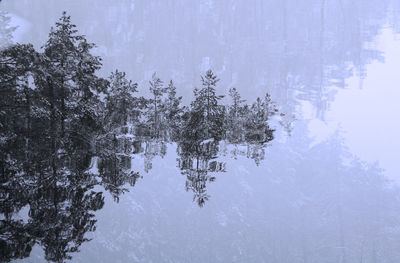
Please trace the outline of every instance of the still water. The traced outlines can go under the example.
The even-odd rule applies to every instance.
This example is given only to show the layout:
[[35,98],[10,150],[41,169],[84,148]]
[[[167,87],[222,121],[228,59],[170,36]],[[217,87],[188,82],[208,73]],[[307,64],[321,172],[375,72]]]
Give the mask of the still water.
[[[397,186],[400,180],[397,162],[400,151],[398,112],[400,55],[399,24],[400,9],[396,1],[343,1],[311,0],[301,5],[293,1],[252,1],[248,5],[235,1],[202,1],[194,7],[177,0],[164,4],[146,4],[142,1],[125,1],[115,5],[103,0],[102,5],[94,7],[105,19],[83,16],[76,1],[55,6],[41,2],[49,21],[34,15],[23,7],[28,1],[5,2],[3,7],[25,26],[19,30],[20,41],[37,42],[64,8],[75,14],[81,30],[98,43],[107,70],[118,65],[145,86],[151,73],[156,70],[162,75],[177,79],[181,94],[191,94],[191,85],[197,85],[199,72],[209,67],[215,68],[221,79],[220,92],[234,86],[249,100],[268,91],[286,116],[273,120],[275,139],[263,144],[242,143],[237,144],[205,142],[199,153],[182,154],[179,146],[174,143],[144,140],[129,133],[118,141],[129,145],[129,153],[120,165],[125,174],[123,178],[106,177],[108,181],[96,184],[97,176],[115,168],[94,156],[86,163],[93,178],[65,185],[64,212],[45,211],[43,215],[35,214],[35,208],[24,206],[14,218],[22,220],[17,228],[5,228],[17,245],[8,249],[8,253],[20,253],[24,259],[15,262],[63,261],[69,258],[71,262],[312,262],[400,262],[400,190]],[[96,27],[106,24],[112,29],[113,41],[96,32]],[[38,239],[23,234],[30,221],[34,223]],[[63,248],[73,248],[66,254],[58,252]],[[162,41],[155,41],[157,33]],[[157,18],[148,14],[161,14]],[[48,231],[48,235],[39,232]]]

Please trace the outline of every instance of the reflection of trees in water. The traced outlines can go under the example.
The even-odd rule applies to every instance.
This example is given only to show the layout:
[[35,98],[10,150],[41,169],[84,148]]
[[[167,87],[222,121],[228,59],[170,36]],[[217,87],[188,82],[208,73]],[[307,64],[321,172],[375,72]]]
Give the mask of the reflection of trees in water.
[[[210,197],[207,193],[207,182],[213,182],[216,178],[216,173],[227,172],[226,161],[218,159],[225,154],[235,159],[239,156],[242,156],[253,159],[257,166],[265,157],[265,149],[268,143],[257,143],[242,141],[241,144],[231,144],[228,142],[222,142],[211,139],[199,142],[190,137],[186,139],[182,137],[178,143],[168,144],[172,147],[176,147],[178,156],[177,165],[182,174],[186,176],[186,190],[194,192],[194,198],[201,207]],[[159,139],[154,140],[148,137],[133,136],[135,137],[120,137],[117,141],[116,148],[123,149],[128,145],[129,152],[119,153],[120,162],[115,162],[115,159],[107,159],[107,171],[113,176],[115,170],[125,171],[128,178],[132,178],[133,182],[140,176],[136,173],[127,173],[131,167],[131,160],[136,159],[143,160],[144,171],[148,174],[152,170],[154,159],[156,156],[163,158],[167,152],[167,142]],[[102,171],[102,167],[105,161],[99,160],[99,170]],[[111,176],[111,180],[121,178],[121,174],[117,178]],[[227,154],[226,148],[230,149]],[[119,189],[122,193],[124,189]]]
[[120,195],[127,191],[127,189],[121,187],[127,183],[132,187],[135,186],[137,178],[140,178],[139,173],[132,171],[131,166],[131,158],[128,156],[116,154],[115,155],[107,158],[101,158],[99,162],[98,167],[101,179],[101,184],[105,189],[111,193],[116,201],[118,201]]
[[[135,251],[135,256],[142,261],[184,261],[188,259],[193,262],[213,261],[217,258],[222,262],[329,262],[376,262],[397,262],[400,257],[397,248],[400,243],[398,224],[400,217],[399,189],[391,186],[377,166],[364,164],[349,154],[344,146],[340,136],[335,135],[324,142],[310,147],[312,140],[307,137],[307,127],[300,120],[286,143],[276,143],[265,149],[268,154],[258,167],[246,158],[253,155],[250,151],[260,152],[259,145],[231,144],[221,141],[217,146],[210,141],[208,146],[197,152],[181,152],[178,145],[178,164],[187,182],[188,189],[198,204],[206,206],[206,210],[191,208],[176,187],[184,187],[179,179],[170,178],[176,176],[161,169],[162,176],[148,176],[149,185],[170,184],[168,188],[160,187],[156,193],[147,194],[145,189],[139,203],[146,212],[131,210],[130,219],[108,238],[115,240],[114,246],[124,249],[143,246]],[[219,163],[228,172],[219,174],[213,171],[213,162]],[[165,158],[174,157],[174,149],[169,151]],[[210,195],[213,204],[206,203]],[[209,182],[215,177],[211,190]],[[236,161],[226,157],[234,157],[236,151]],[[109,252],[114,256],[120,252]],[[84,259],[90,256],[82,253]],[[167,243],[172,245],[164,247]]]
[[[386,180],[382,171],[375,165],[366,164],[349,154],[339,135],[334,135],[326,141],[310,147],[312,140],[307,137],[307,126],[299,122],[288,142],[283,144],[275,143],[271,152],[264,161],[264,169],[260,170],[250,164],[239,170],[234,161],[227,161],[226,176],[220,176],[210,171],[210,162],[217,161],[224,153],[229,156],[235,150],[238,163],[243,164],[248,153],[246,145],[225,145],[221,141],[216,155],[214,146],[197,154],[187,153],[188,159],[180,153],[179,165],[187,179],[187,185],[199,204],[203,206],[209,196],[206,189],[211,177],[217,177],[212,196],[216,203],[207,208],[208,213],[202,214],[197,211],[184,212],[188,224],[182,224],[178,234],[167,237],[181,242],[179,248],[170,248],[151,257],[141,253],[143,259],[156,258],[161,255],[166,259],[191,258],[193,262],[202,262],[219,258],[221,262],[286,262],[397,262],[400,257],[396,248],[400,243],[400,232],[398,228],[400,217],[399,189]],[[163,220],[180,213],[174,209],[163,211]],[[156,244],[149,244],[146,251],[150,251],[163,243],[156,240]],[[207,248],[210,252],[208,259],[201,251]],[[180,239],[177,235],[184,235],[186,239]],[[259,149],[256,145],[249,149]],[[188,240],[195,241],[187,245]],[[154,231],[151,226],[147,231]]]
[[[26,226],[26,233],[38,244],[43,247],[46,260],[60,262],[71,258],[70,252],[76,252],[82,243],[89,240],[85,236],[86,232],[95,230],[95,225],[96,221],[94,212],[102,208],[104,204],[104,198],[101,192],[97,192],[93,191],[93,187],[90,183],[86,185],[78,179],[78,185],[63,185],[52,187],[42,187],[31,197],[31,201],[28,203],[29,207],[29,218]],[[75,174],[74,176],[80,176]]]
[[144,155],[145,169],[146,173],[152,169],[152,162],[153,158],[157,156],[164,157],[167,149],[166,142],[160,141],[146,141],[145,144]]
[[[211,160],[216,155],[218,143],[221,139],[234,140],[237,144],[247,140],[253,143],[265,143],[273,139],[273,131],[268,124],[272,103],[267,96],[251,105],[236,105],[240,113],[232,114],[232,109],[218,103],[223,96],[216,95],[217,76],[210,70],[201,77],[203,88],[194,90],[195,99],[189,107],[181,107],[173,81],[165,89],[155,73],[149,89],[156,95],[150,99],[134,96],[137,85],[126,78],[125,73],[117,71],[113,72],[108,80],[98,77],[95,73],[101,66],[101,59],[90,52],[94,45],[87,42],[84,37],[78,34],[68,15],[64,11],[41,52],[36,51],[32,45],[13,45],[1,51],[0,83],[2,87],[0,106],[0,168],[1,176],[0,181],[2,210],[1,235],[2,261],[28,257],[34,243],[44,248],[46,260],[61,262],[71,257],[70,252],[76,252],[82,243],[87,241],[84,233],[95,230],[94,212],[102,208],[104,203],[102,194],[97,187],[102,186],[117,202],[121,194],[127,191],[126,184],[134,186],[140,175],[132,170],[131,164],[135,154],[142,153],[146,173],[152,168],[152,160],[156,155],[165,156],[167,142],[176,142],[186,158],[197,159],[196,168],[186,170],[188,182],[186,187],[194,192],[200,206],[208,199],[205,182],[215,179],[207,173],[222,170],[223,165]],[[25,209],[29,210],[27,222],[15,219],[17,213]],[[99,97],[102,92],[106,94],[104,100]]]
[[[248,196],[242,187],[234,188],[234,194],[223,210],[229,220],[229,233],[220,233],[224,228],[212,227],[217,249],[222,245],[218,243],[219,237],[229,241],[234,245],[225,247],[225,253],[218,249],[214,255],[229,260],[233,258],[248,261],[251,255],[258,261],[268,257],[280,263],[284,258],[292,262],[316,261],[337,262],[337,257],[352,263],[363,257],[365,261],[384,258],[395,263],[399,256],[394,252],[399,236],[397,225],[399,207],[397,191],[388,185],[379,169],[372,166],[367,166],[348,156],[339,139],[335,137],[328,141],[310,148],[310,141],[299,130],[307,131],[305,127],[297,126],[290,145],[280,145],[266,161],[269,167],[266,176],[251,176],[246,179],[252,187],[252,195]],[[99,173],[74,172],[64,167],[58,169],[57,175],[59,179],[54,187],[53,174],[44,172],[37,175],[38,180],[35,184],[25,176],[16,174],[9,180],[8,189],[3,192],[1,210],[5,217],[1,222],[2,245],[2,259],[21,258],[29,256],[32,246],[39,243],[44,249],[47,260],[61,261],[70,257],[86,239],[84,235],[89,231],[94,231],[96,222],[94,212],[102,208],[104,204],[103,194],[94,188],[101,181],[115,196],[122,192],[114,190],[125,183],[118,179],[127,177],[124,172],[129,171],[130,161],[125,160],[126,156],[118,153],[107,159],[104,155],[97,161]],[[194,193],[194,200],[202,207],[208,199],[207,184],[215,180],[218,172],[228,171],[234,182],[239,179],[230,168],[235,162],[226,164],[222,157],[244,158],[249,157],[261,160],[265,149],[259,144],[233,144],[209,140],[194,147],[197,151],[183,151],[178,144],[178,165],[186,179],[186,189]],[[147,141],[136,137],[132,143],[140,154],[132,154],[130,158],[144,158],[144,148],[148,147],[155,156],[166,150],[161,141]],[[247,213],[248,201],[256,212],[256,218],[247,217],[245,227],[236,213]],[[28,204],[30,209],[28,220],[14,218],[12,214]],[[248,239],[232,234],[244,231],[254,238]],[[343,159],[352,161],[347,165],[343,165]],[[238,211],[230,209],[232,203]],[[73,157],[66,163],[74,163]],[[131,177],[133,185],[137,177]],[[230,191],[217,194],[226,195]],[[86,161],[85,168],[90,166]]]
[[[193,192],[194,198],[201,207],[210,197],[207,193],[207,182],[213,182],[216,178],[216,173],[226,172],[227,168],[226,161],[219,158],[225,156],[236,159],[240,156],[253,159],[256,165],[259,165],[261,161],[265,159],[265,150],[267,143],[248,141],[250,142],[243,141],[239,144],[232,144],[227,141],[222,142],[211,139],[200,142],[190,137],[186,138],[182,137],[178,143],[169,144],[169,147],[176,147],[178,156],[177,165],[182,174],[186,176],[186,190]],[[111,158],[107,160],[107,170],[111,176],[115,170],[125,171],[125,175],[133,181],[133,186],[136,179],[140,176],[134,172],[127,173],[131,167],[131,159],[143,160],[143,168],[146,173],[151,172],[154,160],[157,156],[163,158],[167,152],[167,142],[159,139],[154,140],[148,137],[133,136],[135,137],[120,137],[117,141],[116,148],[121,149],[125,149],[127,144],[130,151],[118,154],[120,161],[118,162]],[[99,170],[102,171],[102,166],[105,161],[99,160]],[[121,178],[121,173],[118,178],[110,176],[113,179]],[[124,189],[119,189],[122,193]]]
[[217,161],[210,161],[217,158],[218,145],[213,140],[193,146],[197,150],[193,152],[186,151],[184,146],[180,145],[178,149],[178,155],[181,157],[178,160],[178,167],[182,170],[182,174],[186,176],[186,191],[190,190],[194,193],[193,200],[196,200],[199,206],[202,207],[209,198],[209,196],[206,191],[206,183],[214,181],[215,177],[208,174],[210,172],[225,172],[225,164]]
[[[96,175],[86,171],[75,169],[74,165],[59,166],[55,174],[51,173],[45,168],[41,170],[32,170],[26,174],[19,173],[9,174],[2,174],[1,195],[1,211],[3,218],[0,222],[1,239],[0,243],[1,251],[0,255],[2,261],[8,261],[12,259],[28,257],[34,244],[40,245],[44,249],[46,260],[60,262],[71,258],[71,252],[77,252],[82,243],[89,240],[84,235],[89,231],[94,231],[96,227],[95,211],[102,209],[104,202],[104,197],[98,186],[102,186],[111,193],[115,199],[124,191],[123,186],[127,183],[134,185],[138,174],[131,171],[127,172],[122,166],[119,159],[114,156],[109,158],[102,158],[99,165],[100,173]],[[29,210],[27,218],[17,219],[14,214],[20,211]],[[70,157],[68,163],[74,164],[84,156],[75,155]]]
[[[258,166],[265,156],[265,147],[268,146],[264,143],[253,144],[249,142],[238,145],[222,143],[221,146],[219,141],[209,140],[197,144],[195,141],[184,141],[178,144],[178,148],[177,151],[180,158],[178,160],[178,166],[186,177],[186,190],[194,192],[193,200],[197,202],[201,208],[210,197],[207,193],[207,182],[212,182],[216,180],[216,173],[227,172],[226,160],[221,160],[218,158],[228,154],[220,147],[227,148],[235,147],[229,152],[228,157],[231,157],[235,159],[240,155],[253,159]],[[184,144],[190,144],[190,148],[186,145]],[[242,148],[242,150],[238,150],[238,148]],[[189,150],[191,149],[196,149],[193,151]]]
[[[199,206],[203,206],[209,198],[207,183],[216,180],[216,173],[226,171],[225,161],[219,159],[223,154],[223,141],[234,158],[245,156],[253,159],[258,166],[265,158],[265,145],[273,139],[273,131],[268,122],[270,117],[277,112],[268,94],[249,105],[245,105],[236,89],[230,89],[233,105],[220,105],[221,96],[216,95],[217,78],[211,70],[201,77],[203,88],[194,90],[195,99],[189,107],[181,107],[173,82],[164,88],[155,74],[150,88],[155,98],[147,99],[133,96],[138,86],[125,78],[125,73],[115,71],[108,80],[98,78],[93,72],[100,67],[100,59],[88,52],[93,46],[80,36],[63,34],[54,31],[42,54],[29,45],[15,45],[1,52],[2,65],[0,81],[2,86],[0,156],[0,211],[3,216],[0,221],[0,256],[2,261],[28,257],[33,245],[38,244],[44,248],[46,260],[63,262],[86,241],[85,233],[95,230],[95,212],[104,206],[104,198],[97,186],[103,186],[117,202],[127,182],[133,187],[140,175],[132,171],[131,160],[141,154],[146,172],[151,170],[154,157],[166,155],[166,142],[177,143],[178,165],[186,179],[186,190],[192,191]],[[165,61],[159,61],[161,56],[139,47],[146,55],[145,62],[165,69],[170,61],[179,62],[174,69],[186,81],[193,83],[194,67],[206,49],[195,32],[216,34],[218,43],[204,45],[216,47],[211,53],[213,68],[222,70],[220,76],[240,88],[251,86],[268,87],[285,112],[292,113],[298,98],[315,104],[320,118],[333,95],[324,88],[330,85],[344,86],[344,80],[356,70],[361,77],[365,76],[364,67],[371,59],[381,59],[380,52],[364,47],[378,32],[390,1],[368,2],[359,0],[347,2],[322,0],[303,3],[292,1],[270,1],[269,5],[254,1],[259,8],[253,9],[251,4],[234,3],[246,16],[233,9],[214,19],[205,19],[196,13],[200,27],[192,32],[189,42],[199,43],[200,48],[187,50],[188,41],[182,41],[184,48],[166,48]],[[264,234],[259,245],[243,240],[236,240],[237,247],[252,247],[253,255],[265,255],[266,250],[273,261],[321,262],[329,258],[332,262],[376,261],[383,253],[389,262],[396,262],[397,254],[391,250],[398,243],[397,218],[393,211],[399,211],[398,197],[375,168],[363,168],[360,162],[355,161],[349,167],[341,165],[343,150],[336,140],[310,149],[304,135],[295,139],[302,145],[295,151],[289,148],[280,153],[273,175],[262,185],[267,196],[258,209],[262,215],[273,215],[265,228],[256,230]],[[161,41],[146,41],[153,36],[159,37],[159,27],[145,28],[149,36],[137,37],[139,42],[171,44]],[[281,123],[290,134],[293,130],[291,114],[282,115]],[[138,17],[123,13],[128,22],[122,26],[140,25],[151,17],[133,24],[128,21]],[[58,48],[72,39],[77,44],[70,50]],[[14,214],[29,208],[27,219],[18,219]],[[63,14],[64,28],[73,28],[67,16]],[[177,24],[174,30],[182,31],[174,41],[188,33]],[[222,0],[214,6],[215,10],[226,10]],[[130,57],[131,49],[119,48],[119,52]],[[221,25],[219,31],[208,30],[216,22]],[[245,23],[237,24],[236,16],[246,17]],[[99,92],[106,92],[105,104],[98,96]],[[213,16],[205,6],[198,11]],[[179,64],[186,56],[191,66]],[[236,73],[243,70],[242,79],[238,82]],[[229,28],[235,28],[241,37],[236,37]],[[117,37],[108,39],[112,48]],[[144,74],[142,68],[137,71],[141,80]],[[249,50],[244,58],[239,50]],[[254,52],[262,46],[265,53]],[[183,22],[183,26],[198,26]],[[150,8],[143,2],[144,10]],[[125,43],[117,41],[120,47]]]

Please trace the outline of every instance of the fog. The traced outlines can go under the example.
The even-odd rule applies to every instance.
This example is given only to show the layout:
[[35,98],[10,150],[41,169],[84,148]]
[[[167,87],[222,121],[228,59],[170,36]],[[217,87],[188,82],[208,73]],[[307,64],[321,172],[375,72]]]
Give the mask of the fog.
[[[307,0],[303,1],[287,0],[211,0],[191,1],[177,0],[155,1],[150,0],[96,1],[2,0],[0,10],[7,12],[11,18],[11,25],[19,27],[13,33],[13,42],[32,43],[38,51],[46,42],[51,28],[65,10],[80,33],[97,45],[93,52],[103,59],[98,75],[105,78],[116,69],[126,72],[127,77],[138,83],[138,94],[150,97],[149,83],[155,71],[165,84],[172,78],[185,106],[194,100],[193,89],[202,85],[201,77],[211,68],[220,80],[216,87],[217,94],[226,95],[234,86],[249,104],[269,92],[279,112],[268,120],[275,137],[260,145],[247,140],[233,143],[226,139],[200,142],[201,153],[183,155],[181,141],[139,138],[132,127],[118,137],[118,149],[125,145],[124,169],[137,173],[134,183],[125,184],[127,192],[115,194],[108,185],[94,186],[95,190],[104,194],[104,207],[93,211],[96,227],[85,234],[90,241],[79,243],[79,252],[71,253],[72,259],[58,257],[58,261],[85,262],[182,262],[361,263],[400,263],[400,176],[397,161],[400,151],[398,112],[400,52],[400,3],[395,0]],[[45,242],[34,241],[32,252],[7,259],[19,262],[45,262],[48,258]],[[33,213],[26,212],[32,203],[16,210],[13,216],[28,223]],[[100,176],[101,165],[95,155],[88,169],[96,176]],[[12,239],[5,228],[0,238],[5,243]],[[232,103],[228,95],[220,101],[227,104]],[[19,231],[13,232],[17,240]]]

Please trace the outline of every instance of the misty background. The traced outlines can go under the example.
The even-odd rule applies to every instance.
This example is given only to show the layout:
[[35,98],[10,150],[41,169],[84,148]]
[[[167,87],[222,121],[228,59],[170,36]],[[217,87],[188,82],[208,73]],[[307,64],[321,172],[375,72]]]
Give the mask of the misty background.
[[[264,160],[258,165],[243,154],[232,158],[230,146],[220,147],[219,160],[227,163],[227,172],[217,176],[215,181],[206,186],[211,199],[201,209],[192,202],[192,193],[185,191],[185,180],[176,164],[177,155],[173,146],[169,146],[164,157],[154,154],[152,169],[147,171],[143,156],[132,160],[132,167],[143,175],[142,179],[116,203],[108,195],[103,209],[97,212],[97,230],[87,236],[94,239],[81,245],[80,252],[73,255],[72,262],[291,262],[400,262],[400,209],[398,156],[400,156],[399,92],[400,44],[400,2],[393,0],[307,0],[303,1],[287,0],[212,0],[190,1],[181,0],[151,1],[125,0],[121,1],[91,0],[84,1],[2,0],[0,8],[12,17],[12,25],[19,26],[14,33],[14,42],[33,44],[38,49],[46,43],[50,29],[63,11],[67,11],[80,33],[97,46],[93,52],[103,58],[103,66],[98,75],[106,77],[116,69],[126,72],[128,77],[138,83],[139,94],[149,96],[149,82],[154,72],[166,82],[173,79],[185,105],[193,99],[193,89],[201,85],[200,76],[211,68],[220,79],[217,88],[218,94],[225,94],[234,86],[246,100],[252,101],[268,92],[285,116],[274,122],[276,137],[265,150]],[[36,245],[31,254],[24,262],[43,262],[43,251]],[[22,210],[21,218],[27,217]]]

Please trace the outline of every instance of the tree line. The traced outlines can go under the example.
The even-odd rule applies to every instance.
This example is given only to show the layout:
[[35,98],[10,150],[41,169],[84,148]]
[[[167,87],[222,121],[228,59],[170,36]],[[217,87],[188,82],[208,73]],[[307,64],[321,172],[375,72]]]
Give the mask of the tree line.
[[[187,189],[193,189],[201,206],[207,198],[203,192],[208,168],[199,168],[199,163],[208,163],[220,140],[236,144],[247,143],[262,145],[272,140],[274,130],[270,128],[268,121],[278,110],[268,94],[247,105],[236,89],[232,88],[229,93],[233,103],[225,106],[220,102],[223,97],[217,94],[218,77],[210,69],[201,78],[201,88],[194,89],[194,100],[188,105],[183,105],[173,80],[165,83],[154,73],[148,87],[151,97],[138,96],[138,84],[128,79],[124,72],[116,70],[107,78],[99,77],[96,72],[102,67],[102,58],[93,54],[94,44],[88,42],[85,36],[79,34],[70,17],[64,12],[50,32],[48,39],[40,50],[36,50],[32,44],[8,44],[0,48],[0,213],[5,216],[0,222],[1,237],[0,242],[1,251],[0,256],[1,261],[28,257],[34,244],[39,244],[44,248],[46,260],[61,262],[70,257],[70,253],[77,251],[81,243],[88,240],[83,235],[88,231],[94,231],[96,222],[93,212],[103,207],[104,199],[102,193],[94,190],[94,186],[99,184],[112,194],[115,200],[126,190],[123,186],[129,183],[132,187],[140,176],[130,168],[130,157],[136,137],[141,140],[176,143],[182,162],[197,159],[197,167],[182,166],[183,174],[188,174]],[[29,223],[14,218],[15,213],[29,205]],[[100,160],[93,164],[94,156]],[[9,26],[7,36],[11,37]],[[193,183],[200,180],[201,184]]]
[[101,78],[95,74],[101,67],[101,58],[92,54],[95,45],[87,42],[86,38],[78,33],[65,11],[50,33],[41,53],[29,44],[17,44],[0,51],[0,73],[1,95],[0,110],[1,132],[1,161],[4,174],[10,174],[9,170],[24,171],[32,169],[31,160],[42,160],[43,156],[49,157],[47,162],[34,162],[42,168],[50,170],[53,175],[67,163],[81,169],[86,168],[89,157],[75,160],[70,159],[73,154],[87,152],[87,156],[95,155],[99,156],[108,155],[118,144],[118,138],[126,134],[130,134],[153,140],[163,140],[169,142],[177,142],[184,151],[190,153],[196,152],[203,141],[211,139],[217,141],[226,140],[232,143],[266,143],[273,139],[273,131],[268,124],[269,118],[278,111],[268,94],[262,99],[258,98],[253,104],[245,104],[237,90],[232,88],[229,95],[232,99],[232,105],[221,105],[222,96],[216,95],[216,88],[219,78],[210,70],[201,77],[202,87],[194,89],[194,99],[188,107],[181,104],[182,97],[177,96],[176,87],[172,80],[165,85],[155,73],[149,83],[150,98],[136,96],[138,85],[127,78],[125,73],[117,70],[111,74],[109,78]]

